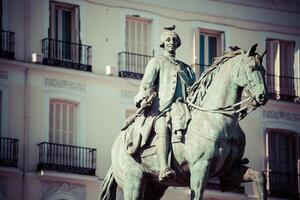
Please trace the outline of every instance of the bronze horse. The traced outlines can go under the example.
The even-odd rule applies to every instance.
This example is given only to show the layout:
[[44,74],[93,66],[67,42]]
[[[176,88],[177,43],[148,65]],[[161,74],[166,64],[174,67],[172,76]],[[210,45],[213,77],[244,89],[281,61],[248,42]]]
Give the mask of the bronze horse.
[[[115,200],[117,185],[122,189],[125,200],[157,200],[161,198],[169,186],[191,187],[191,200],[199,200],[203,199],[204,189],[209,178],[215,177],[219,177],[221,188],[226,190],[228,186],[236,187],[243,182],[254,182],[258,193],[261,200],[266,200],[266,194],[264,184],[264,177],[262,173],[245,166],[247,159],[243,159],[245,144],[245,135],[239,125],[239,114],[246,115],[247,111],[247,106],[243,106],[243,103],[247,102],[255,108],[267,102],[267,91],[264,77],[265,71],[262,65],[262,56],[255,52],[257,44],[250,48],[248,52],[238,49],[233,50],[216,59],[210,69],[193,85],[191,94],[188,99],[187,103],[191,108],[191,120],[185,134],[184,142],[172,142],[172,149],[170,159],[172,168],[176,171],[176,177],[162,183],[158,182],[159,167],[157,155],[155,153],[153,145],[155,145],[155,135],[149,142],[148,146],[141,149],[139,156],[131,156],[126,151],[124,140],[125,140],[125,134],[120,134],[115,141],[112,148],[112,165],[103,183],[101,193],[99,198],[102,200]],[[250,96],[246,100],[242,100],[242,92],[245,87]]]

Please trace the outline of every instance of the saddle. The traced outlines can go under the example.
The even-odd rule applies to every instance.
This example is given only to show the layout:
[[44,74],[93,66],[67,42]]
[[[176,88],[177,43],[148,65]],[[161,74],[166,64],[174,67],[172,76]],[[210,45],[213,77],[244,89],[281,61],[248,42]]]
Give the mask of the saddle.
[[[140,150],[144,150],[141,152],[153,151],[154,154],[156,154],[155,150],[156,142],[156,135],[153,129],[153,127],[149,129],[149,134],[142,134],[142,129],[141,124],[147,123],[146,116],[142,115],[136,118],[134,123],[133,123],[124,130],[125,134],[125,143],[127,151],[130,155],[136,154]],[[191,118],[190,112],[187,105],[181,101],[175,101],[171,106],[170,110],[167,113],[166,111],[167,125],[171,135],[171,143],[183,143],[185,139],[185,133],[189,122]],[[147,137],[146,139],[142,136]],[[155,119],[153,120],[155,124]],[[147,154],[149,153],[144,153]]]

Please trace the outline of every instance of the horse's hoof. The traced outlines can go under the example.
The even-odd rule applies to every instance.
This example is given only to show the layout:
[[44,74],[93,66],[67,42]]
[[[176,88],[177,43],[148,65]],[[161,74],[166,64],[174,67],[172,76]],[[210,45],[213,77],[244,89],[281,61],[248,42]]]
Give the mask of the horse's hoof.
[[176,172],[170,168],[169,167],[164,170],[160,172],[159,177],[159,182],[162,182],[160,183],[164,182],[169,178],[175,177],[176,176]]

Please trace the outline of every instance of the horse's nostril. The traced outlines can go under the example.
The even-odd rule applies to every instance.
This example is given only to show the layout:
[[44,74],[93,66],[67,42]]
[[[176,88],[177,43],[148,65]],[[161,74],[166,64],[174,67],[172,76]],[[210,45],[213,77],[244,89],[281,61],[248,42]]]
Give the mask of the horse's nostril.
[[258,97],[260,101],[264,100],[264,96],[265,98],[264,94],[260,94]]

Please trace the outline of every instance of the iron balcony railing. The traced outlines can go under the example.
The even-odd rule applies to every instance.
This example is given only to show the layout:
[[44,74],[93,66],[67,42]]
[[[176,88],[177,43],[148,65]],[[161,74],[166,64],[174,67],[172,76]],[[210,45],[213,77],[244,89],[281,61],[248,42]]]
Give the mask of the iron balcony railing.
[[92,148],[81,147],[69,145],[52,143],[47,142],[43,142],[38,144],[39,152],[39,158],[38,171],[43,170],[51,170],[55,171],[73,173],[78,174],[91,175],[95,175],[96,169],[96,149]]
[[17,167],[18,165],[18,139],[2,137],[0,137],[0,165],[5,166],[13,167]]
[[299,189],[300,176],[299,174],[283,172],[268,170],[265,171],[265,172],[267,180],[267,190],[269,195],[271,196],[284,198],[295,199],[300,199],[300,187]]
[[127,52],[122,52],[118,53],[118,60],[119,76],[122,77],[126,77],[136,79],[142,79],[143,75],[145,71],[146,66],[149,61],[153,56]]
[[267,84],[269,95],[270,98],[273,99],[287,101],[296,102],[300,102],[300,78],[285,76],[275,75],[271,74],[267,74],[266,76],[267,80]]
[[90,46],[79,43],[68,42],[54,39],[46,38],[42,40],[42,52],[44,56],[43,64],[49,65],[60,66],[62,67],[74,69],[86,71],[91,71],[92,69],[92,47]]
[[8,31],[0,30],[0,57],[4,58],[13,59],[14,59],[15,55],[15,33],[13,32]]

